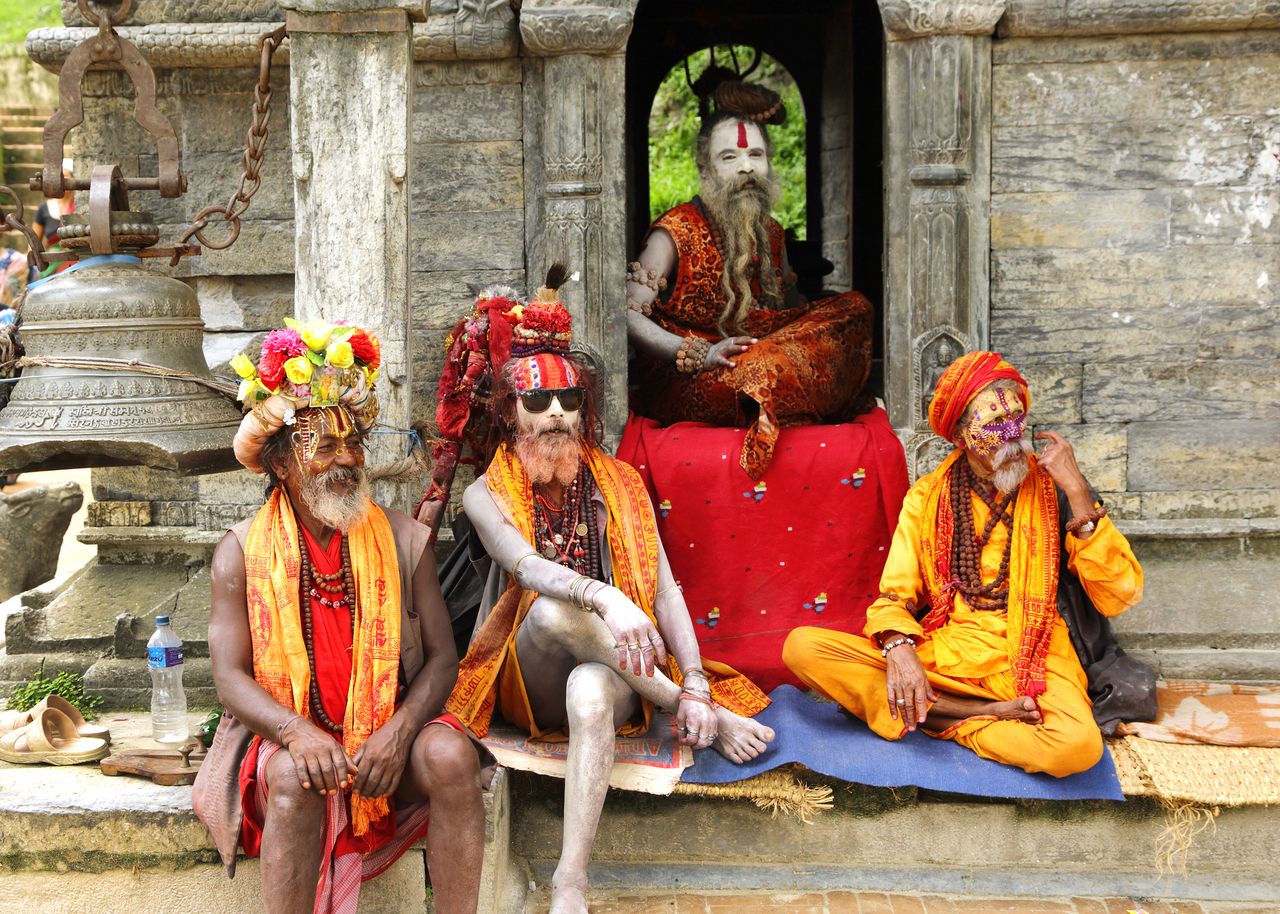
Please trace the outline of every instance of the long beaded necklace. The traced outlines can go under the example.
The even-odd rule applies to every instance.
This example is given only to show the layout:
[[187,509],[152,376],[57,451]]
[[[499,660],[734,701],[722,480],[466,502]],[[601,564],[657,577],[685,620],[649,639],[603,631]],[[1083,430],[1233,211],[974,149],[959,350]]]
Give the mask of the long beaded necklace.
[[309,704],[312,720],[334,736],[341,736],[343,729],[341,724],[334,722],[323,707],[317,682],[314,646],[314,634],[311,602],[313,598],[330,609],[346,608],[351,616],[353,631],[355,624],[355,585],[348,540],[344,535],[341,542],[342,570],[330,574],[316,573],[304,536],[301,543],[300,599],[304,642],[310,670]]
[[[950,490],[951,505],[955,522],[955,531],[952,542],[951,565],[957,588],[973,610],[1001,611],[1008,608],[1008,577],[1013,537],[1013,508],[1018,490],[998,496],[989,492],[976,477],[966,459],[959,459],[954,466]],[[987,584],[982,581],[981,554],[998,523],[1003,523],[1008,531],[999,568],[994,580]],[[971,494],[977,494],[991,510],[981,535],[976,532],[972,508]]]
[[577,572],[599,580],[603,580],[603,573],[595,506],[592,499],[594,481],[584,463],[579,465],[578,474],[572,483],[564,488],[563,500],[559,507],[553,505],[534,487],[534,534],[538,551],[542,556]]

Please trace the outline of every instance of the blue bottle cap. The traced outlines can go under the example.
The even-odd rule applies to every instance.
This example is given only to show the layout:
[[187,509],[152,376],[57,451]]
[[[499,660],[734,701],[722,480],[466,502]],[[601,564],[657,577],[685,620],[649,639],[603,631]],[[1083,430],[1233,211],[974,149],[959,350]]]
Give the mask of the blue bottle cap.
[[159,626],[166,626],[170,624],[170,617],[167,615],[158,615],[155,619],[156,624]]

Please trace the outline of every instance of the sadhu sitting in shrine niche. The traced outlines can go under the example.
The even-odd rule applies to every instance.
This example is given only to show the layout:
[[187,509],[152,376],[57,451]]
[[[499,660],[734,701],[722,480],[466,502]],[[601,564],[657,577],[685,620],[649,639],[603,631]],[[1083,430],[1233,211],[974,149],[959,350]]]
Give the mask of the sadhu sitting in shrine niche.
[[[780,195],[779,180],[771,165],[772,147],[764,125],[782,123],[786,116],[781,97],[767,88],[727,77],[703,96],[703,118],[696,154],[701,194],[665,213],[652,225],[636,263],[628,269],[628,337],[637,350],[635,412],[664,424],[688,420],[722,426],[749,426],[739,463],[752,479],[759,480],[769,464],[781,427],[849,418],[871,402],[860,397],[871,364],[872,304],[859,293],[850,292],[806,304],[799,295],[787,257],[782,226],[769,214]],[[707,76],[694,88],[705,89]]]
[[[1030,396],[1024,378],[997,353],[975,352],[953,361],[939,380],[928,414],[932,429],[957,447],[938,469],[921,479],[908,491],[882,576],[880,597],[869,608],[864,636],[807,627],[794,630],[785,642],[783,659],[799,678],[864,721],[879,735],[892,741],[919,727],[929,735],[956,741],[988,759],[1060,777],[1089,769],[1103,754],[1099,723],[1109,727],[1118,719],[1151,719],[1154,674],[1116,649],[1106,624],[1089,626],[1084,597],[1104,618],[1117,615],[1142,600],[1143,573],[1128,543],[1096,500],[1067,440],[1051,430],[1035,436],[1048,443],[1037,459],[1027,431]],[[1084,592],[1079,601],[1066,599],[1073,588]],[[1094,660],[1103,640],[1106,663]]]

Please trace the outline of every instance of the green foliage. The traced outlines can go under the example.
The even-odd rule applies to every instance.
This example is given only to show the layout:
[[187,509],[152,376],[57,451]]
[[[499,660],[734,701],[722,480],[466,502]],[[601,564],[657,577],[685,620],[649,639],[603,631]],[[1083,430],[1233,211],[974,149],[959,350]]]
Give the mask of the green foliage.
[[55,0],[0,0],[0,45],[21,45],[25,40],[27,33],[36,28],[58,26],[62,24],[59,3]]
[[93,718],[103,701],[100,697],[88,695],[84,690],[84,680],[81,674],[61,672],[52,678],[46,678],[42,667],[40,672],[33,678],[12,692],[8,701],[8,708],[23,711],[29,710],[51,694],[56,694],[77,708],[85,718]]
[[[649,121],[650,219],[655,219],[668,209],[692,198],[698,191],[698,177],[694,158],[700,121],[697,112],[697,100],[690,88],[683,65],[677,64],[662,82],[654,98]],[[782,195],[774,214],[784,228],[794,230],[799,240],[806,238],[806,188],[805,115],[798,86],[784,67],[769,55],[762,55],[761,63],[750,79],[780,93],[787,111],[785,124],[767,128],[775,148],[773,166],[781,181]],[[701,51],[689,57],[689,73],[695,81],[708,65],[708,53]],[[737,55],[744,67],[754,57],[753,49],[737,46]],[[719,49],[716,56],[722,65],[728,65],[727,51]]]

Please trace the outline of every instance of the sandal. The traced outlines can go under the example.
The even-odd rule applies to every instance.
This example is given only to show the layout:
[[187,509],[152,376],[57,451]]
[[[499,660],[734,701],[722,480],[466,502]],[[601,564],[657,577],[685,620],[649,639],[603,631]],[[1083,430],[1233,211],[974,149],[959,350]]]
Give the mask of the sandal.
[[0,713],[0,735],[7,733],[14,730],[23,728],[32,722],[33,715],[31,711],[6,710]]
[[17,764],[47,763],[57,765],[70,765],[96,761],[106,756],[109,751],[106,740],[79,736],[72,718],[54,708],[48,707],[38,713],[26,728],[12,731],[0,738],[0,760]]
[[[88,724],[78,709],[72,704],[56,694],[50,694],[28,712],[29,717],[33,718],[46,708],[51,708],[60,712],[68,717],[74,725],[77,733],[80,737],[103,739],[110,745],[111,739],[109,730],[106,726]],[[0,733],[4,729],[0,727]]]

